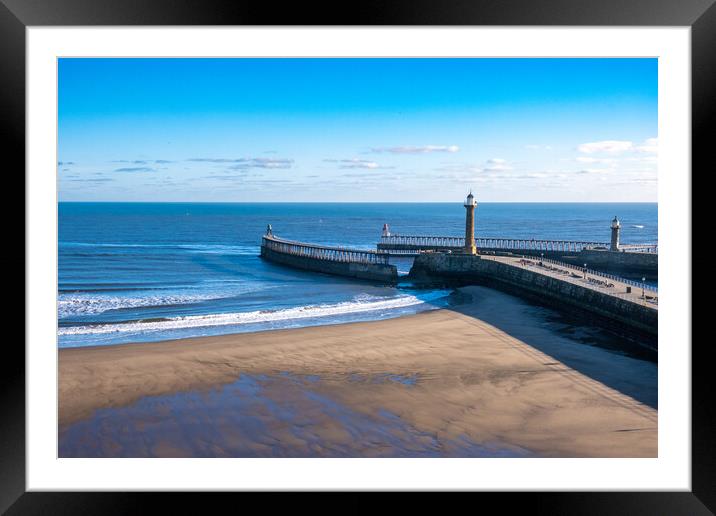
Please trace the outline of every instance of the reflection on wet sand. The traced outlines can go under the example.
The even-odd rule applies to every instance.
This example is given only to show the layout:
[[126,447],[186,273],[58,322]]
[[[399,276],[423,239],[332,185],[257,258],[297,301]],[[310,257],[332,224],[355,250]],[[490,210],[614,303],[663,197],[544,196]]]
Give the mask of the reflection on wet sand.
[[[383,409],[369,412],[353,409],[320,392],[320,379],[317,375],[294,376],[284,372],[277,376],[243,375],[235,382],[216,389],[144,398],[129,407],[97,410],[91,417],[60,429],[60,457],[392,457],[510,457],[531,455],[526,449],[496,443],[478,445],[465,436],[454,439],[440,439],[436,434],[418,430],[395,414]],[[416,385],[416,375],[381,374],[371,375],[353,373],[347,381],[358,384],[394,383],[404,389]]]

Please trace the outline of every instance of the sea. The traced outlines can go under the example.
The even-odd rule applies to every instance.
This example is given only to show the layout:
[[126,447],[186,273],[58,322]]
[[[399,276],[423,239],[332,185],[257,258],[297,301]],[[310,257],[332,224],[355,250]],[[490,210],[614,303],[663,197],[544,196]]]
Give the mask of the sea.
[[[451,290],[417,288],[406,280],[391,286],[296,270],[267,262],[259,257],[261,237],[269,223],[278,237],[320,244],[374,250],[386,222],[394,234],[464,236],[465,210],[461,203],[87,203],[62,202],[58,204],[58,346],[62,348],[152,341],[383,319],[445,307],[451,302]],[[609,241],[611,220],[617,215],[622,224],[621,242],[633,244],[658,242],[657,203],[479,203],[476,213],[476,236],[489,237]],[[412,259],[403,257],[393,259],[401,276],[408,274]]]

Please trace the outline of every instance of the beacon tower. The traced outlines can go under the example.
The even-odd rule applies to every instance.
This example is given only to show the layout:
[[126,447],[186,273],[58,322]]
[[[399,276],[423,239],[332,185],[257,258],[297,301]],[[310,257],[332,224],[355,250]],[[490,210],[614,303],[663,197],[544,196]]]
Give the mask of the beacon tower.
[[620,222],[616,216],[615,216],[611,224],[611,238],[610,251],[619,251],[620,228],[621,228]]
[[477,203],[472,193],[470,191],[464,203],[466,210],[465,244],[464,253],[473,255],[476,254],[476,249],[474,233],[475,221],[474,214]]

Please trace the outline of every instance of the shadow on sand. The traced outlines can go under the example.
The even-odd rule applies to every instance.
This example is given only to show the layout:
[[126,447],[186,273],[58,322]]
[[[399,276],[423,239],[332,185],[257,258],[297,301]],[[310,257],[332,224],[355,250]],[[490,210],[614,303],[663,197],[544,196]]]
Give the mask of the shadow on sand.
[[604,329],[589,325],[577,319],[487,287],[471,286],[460,288],[459,293],[472,298],[470,302],[454,303],[448,309],[466,315],[477,318],[540,351],[571,368],[603,384],[653,408],[658,408],[657,378],[657,364],[651,360],[647,360],[647,356],[639,346]]

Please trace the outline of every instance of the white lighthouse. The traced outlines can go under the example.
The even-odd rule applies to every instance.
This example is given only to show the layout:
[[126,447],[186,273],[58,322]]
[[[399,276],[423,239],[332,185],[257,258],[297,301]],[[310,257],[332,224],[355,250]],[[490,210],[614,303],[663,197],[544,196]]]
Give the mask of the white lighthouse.
[[387,223],[384,223],[382,233],[382,237],[390,237],[391,233],[390,232],[389,227]]
[[464,253],[473,255],[476,254],[476,249],[474,233],[475,221],[475,210],[477,203],[471,191],[470,191],[464,203],[466,210],[465,244]]

